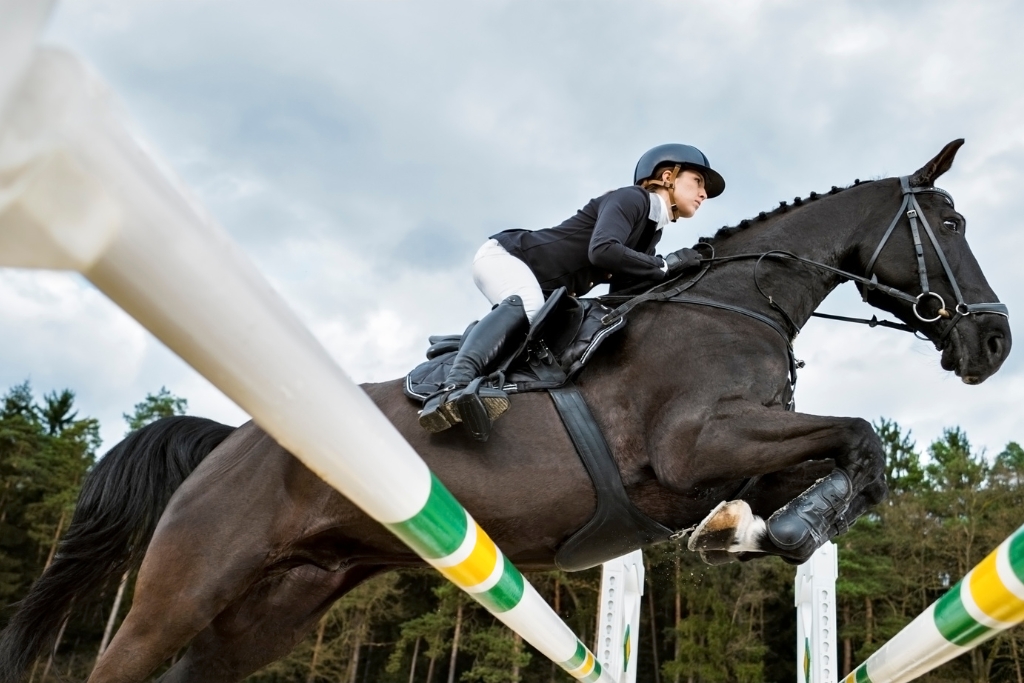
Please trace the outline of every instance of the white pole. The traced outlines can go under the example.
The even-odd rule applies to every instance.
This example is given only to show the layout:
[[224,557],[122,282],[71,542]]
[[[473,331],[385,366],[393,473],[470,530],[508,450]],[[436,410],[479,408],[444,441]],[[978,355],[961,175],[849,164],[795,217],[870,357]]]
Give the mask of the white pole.
[[621,683],[635,683],[638,653],[639,625],[645,574],[642,552],[637,550],[629,554],[609,561],[602,565],[602,577],[599,604],[599,622],[595,648],[599,660],[604,670]]
[[13,91],[21,80],[31,61],[34,51],[37,37],[41,32],[56,0],[0,0],[0,70],[0,118]]
[[115,115],[106,88],[69,53],[41,48],[5,106],[0,124],[0,265],[77,270],[246,411],[268,433],[318,475],[408,544],[412,549],[573,677],[588,682],[613,683],[593,656],[447,490],[363,391],[341,370],[232,241],[162,172]]
[[836,544],[828,542],[816,550],[809,560],[797,568],[794,592],[797,615],[797,661],[798,683],[837,683],[837,641],[835,584],[838,574],[838,561]]

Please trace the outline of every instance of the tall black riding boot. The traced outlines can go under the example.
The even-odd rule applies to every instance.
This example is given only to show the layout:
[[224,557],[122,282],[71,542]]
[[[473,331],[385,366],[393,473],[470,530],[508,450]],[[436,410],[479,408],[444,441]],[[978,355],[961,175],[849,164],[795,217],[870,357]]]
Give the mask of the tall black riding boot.
[[442,432],[461,421],[474,438],[485,442],[489,436],[492,422],[510,407],[509,397],[501,388],[481,386],[479,379],[491,371],[493,365],[501,361],[520,344],[529,330],[529,323],[520,296],[511,296],[504,300],[468,332],[462,343],[446,379],[444,389],[426,400],[419,417],[420,426],[432,433]]

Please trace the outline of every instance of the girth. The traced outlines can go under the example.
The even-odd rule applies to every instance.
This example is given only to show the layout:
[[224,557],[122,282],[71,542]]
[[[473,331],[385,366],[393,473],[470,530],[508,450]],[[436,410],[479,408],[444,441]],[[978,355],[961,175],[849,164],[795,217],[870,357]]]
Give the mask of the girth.
[[555,557],[556,566],[568,572],[586,569],[639,548],[670,539],[674,532],[637,509],[627,495],[619,470],[610,448],[578,388],[552,360],[550,354],[535,355],[531,359],[530,365],[541,379],[561,383],[561,387],[548,391],[563,423],[594,485],[596,496],[596,508],[590,520],[559,547]]
[[[612,452],[578,388],[543,349],[541,354],[531,354],[530,365],[541,380],[561,383],[560,387],[548,391],[579,456],[593,483],[596,495],[596,508],[590,520],[559,547],[555,557],[556,566],[568,572],[586,569],[634,550],[678,536],[679,532],[674,532],[637,509],[628,496]],[[786,409],[793,410],[797,368],[803,364],[795,358],[788,334],[779,323],[760,313],[729,304],[677,294],[663,301],[712,307],[745,315],[767,325],[776,331],[786,343],[790,373],[789,394]],[[750,477],[743,481],[731,499],[741,498],[757,481],[759,477]],[[609,323],[619,321],[615,316]]]

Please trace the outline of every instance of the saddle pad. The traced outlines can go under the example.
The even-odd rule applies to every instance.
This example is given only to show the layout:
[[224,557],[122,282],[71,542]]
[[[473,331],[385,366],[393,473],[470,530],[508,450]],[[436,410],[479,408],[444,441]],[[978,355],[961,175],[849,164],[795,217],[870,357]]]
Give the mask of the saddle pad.
[[[541,380],[529,365],[529,357],[551,353],[568,379],[573,378],[593,356],[595,352],[607,338],[625,326],[626,318],[620,318],[608,325],[603,324],[601,319],[613,310],[595,299],[572,299],[570,311],[554,320],[544,320],[542,334],[535,335],[532,327],[527,341],[507,366],[503,389],[509,393],[521,393],[558,387],[563,383]],[[427,352],[428,360],[415,367],[406,377],[404,391],[409,398],[420,401],[443,388],[444,382],[461,342],[461,335],[430,337],[431,345]],[[539,317],[533,324],[538,327]]]

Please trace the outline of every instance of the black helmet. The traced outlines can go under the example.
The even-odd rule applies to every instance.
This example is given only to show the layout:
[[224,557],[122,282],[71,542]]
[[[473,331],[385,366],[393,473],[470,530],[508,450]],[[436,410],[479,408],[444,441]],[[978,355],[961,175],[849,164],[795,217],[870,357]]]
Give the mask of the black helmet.
[[634,175],[634,184],[639,184],[655,175],[656,169],[660,166],[675,164],[680,166],[684,170],[689,168],[698,172],[704,177],[706,193],[709,199],[719,196],[725,190],[725,182],[722,176],[711,168],[710,163],[706,156],[697,148],[689,145],[673,143],[669,143],[654,147],[642,155],[637,164]]

